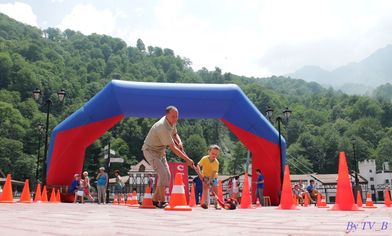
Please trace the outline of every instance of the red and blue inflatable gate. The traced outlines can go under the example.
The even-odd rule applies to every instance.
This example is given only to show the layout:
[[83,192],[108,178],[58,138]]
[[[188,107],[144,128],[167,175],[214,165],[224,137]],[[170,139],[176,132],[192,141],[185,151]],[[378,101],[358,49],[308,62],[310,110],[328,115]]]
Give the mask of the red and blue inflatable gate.
[[276,130],[251,102],[237,85],[231,84],[180,84],[136,82],[113,80],[83,106],[59,124],[52,133],[47,161],[47,184],[54,185],[69,185],[73,178],[74,173],[81,173],[83,166],[85,149],[109,129],[125,117],[161,118],[164,110],[169,104],[178,107],[182,119],[205,119],[209,118],[220,119],[241,141],[252,152],[252,189],[255,189],[256,169],[260,168],[265,176],[265,186],[264,195],[270,196],[273,205],[279,202],[278,196],[281,184],[280,177],[281,165],[285,164],[285,142],[282,138],[282,162],[280,164],[278,138],[278,134]]

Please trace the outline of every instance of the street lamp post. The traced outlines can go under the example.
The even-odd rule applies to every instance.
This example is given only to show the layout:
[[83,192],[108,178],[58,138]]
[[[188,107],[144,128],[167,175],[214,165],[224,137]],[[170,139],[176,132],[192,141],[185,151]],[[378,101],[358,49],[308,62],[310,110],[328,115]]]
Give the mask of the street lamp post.
[[[49,126],[49,118],[50,110],[52,103],[51,99],[48,98],[45,102],[46,108],[46,121],[45,134],[44,153],[43,159],[42,174],[42,182],[45,186],[46,183],[47,165],[46,163],[47,159],[48,146]],[[58,98],[60,102],[63,102],[65,97],[66,93],[64,89],[61,89],[58,93],[57,91]],[[33,91],[34,100],[38,101],[41,95],[41,90],[37,88]]]
[[107,169],[108,179],[108,183],[106,187],[106,203],[109,203],[110,200],[109,195],[109,181],[110,177],[109,179],[110,165],[110,160],[111,156],[110,158],[111,152],[110,154],[111,146],[110,138],[108,138],[108,143],[107,156],[108,154],[107,159]]
[[357,201],[357,196],[359,190],[360,193],[362,197],[362,195],[361,186],[359,185],[358,170],[358,163],[356,155],[356,151],[355,147],[356,139],[354,138],[351,139],[353,151],[354,162],[354,166],[355,182],[355,186],[353,187],[354,191],[353,192],[355,201]]
[[38,145],[37,154],[36,171],[36,180],[38,183],[39,179],[39,170],[40,154],[41,142],[43,130],[44,127],[43,126],[41,123],[39,123],[37,129],[38,127]]
[[[283,113],[283,119],[281,116],[277,116],[276,119],[276,121],[278,125],[278,141],[279,147],[280,167],[280,174],[281,188],[283,185],[284,171],[284,167],[282,163],[283,157],[282,149],[281,136],[281,125],[283,122],[287,124],[291,115],[292,111],[287,108],[287,107],[283,110],[282,115]],[[273,121],[273,111],[274,111],[269,105],[266,111],[266,113],[267,117],[272,124]]]

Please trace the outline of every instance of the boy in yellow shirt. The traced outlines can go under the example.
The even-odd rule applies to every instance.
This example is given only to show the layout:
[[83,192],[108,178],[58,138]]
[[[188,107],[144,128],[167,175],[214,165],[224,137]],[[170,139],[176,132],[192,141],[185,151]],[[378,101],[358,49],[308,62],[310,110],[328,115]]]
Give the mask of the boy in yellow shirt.
[[[202,208],[207,209],[208,207],[208,195],[210,186],[212,187],[212,191],[217,195],[218,195],[218,180],[219,160],[218,162],[217,158],[219,155],[220,151],[220,147],[217,145],[211,145],[208,150],[208,155],[201,158],[197,165],[198,172],[200,173],[200,168],[202,169],[201,174],[201,175],[203,182],[203,196],[204,202],[200,204]],[[215,198],[215,207],[216,209],[220,209],[219,204],[218,206],[217,202]]]

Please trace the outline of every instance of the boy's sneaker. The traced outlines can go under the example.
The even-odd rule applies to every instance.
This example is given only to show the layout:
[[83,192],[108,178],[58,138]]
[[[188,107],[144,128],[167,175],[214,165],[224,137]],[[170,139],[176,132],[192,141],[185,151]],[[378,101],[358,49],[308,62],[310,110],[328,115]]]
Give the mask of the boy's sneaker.
[[201,203],[201,207],[204,209],[208,209],[208,208],[207,204],[203,203],[202,205]]
[[165,208],[168,204],[167,202],[159,202],[156,207],[161,209]]

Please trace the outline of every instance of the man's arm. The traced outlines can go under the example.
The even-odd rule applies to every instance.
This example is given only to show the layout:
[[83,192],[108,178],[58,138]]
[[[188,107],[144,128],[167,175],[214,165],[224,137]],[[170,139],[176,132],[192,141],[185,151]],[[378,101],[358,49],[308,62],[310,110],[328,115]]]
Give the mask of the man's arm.
[[190,159],[185,152],[181,150],[175,145],[174,144],[170,144],[169,147],[172,152],[185,161],[188,165],[189,166],[193,166],[194,164],[193,160]]
[[182,141],[179,135],[177,134],[179,133],[175,133],[173,136],[173,138],[174,142],[179,149],[184,152],[184,149]]

